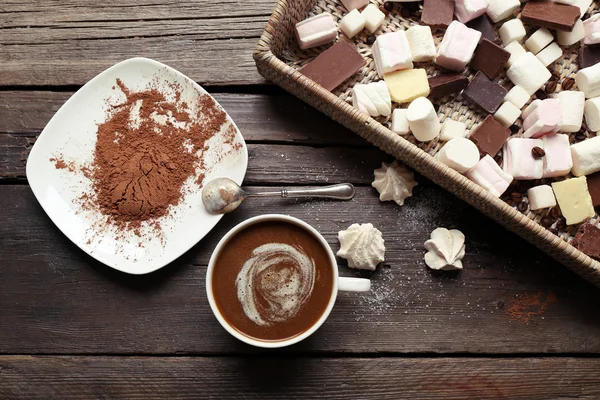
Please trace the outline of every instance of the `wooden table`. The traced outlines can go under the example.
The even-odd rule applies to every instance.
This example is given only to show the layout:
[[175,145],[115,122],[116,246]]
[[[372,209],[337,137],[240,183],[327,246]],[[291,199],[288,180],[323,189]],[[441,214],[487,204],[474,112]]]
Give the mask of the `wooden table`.
[[[0,13],[0,399],[34,398],[79,399],[237,398],[244,399],[319,398],[323,399],[472,398],[600,398],[600,291],[531,246],[423,178],[405,206],[380,201],[371,184],[373,169],[391,158],[296,99],[264,81],[256,72],[251,53],[274,4],[272,0],[227,1],[187,0],[19,1],[3,0]],[[250,160],[245,184],[253,189],[280,185],[321,184],[349,181],[357,186],[357,196],[352,202],[253,200],[222,220],[214,231],[174,263],[149,276],[125,276],[95,261],[67,239],[45,215],[24,179],[28,152],[44,125],[74,91],[108,66],[132,56],[146,56],[171,65],[205,86],[236,120],[248,144]],[[374,290],[369,294],[341,294],[329,320],[314,336],[293,348],[263,352],[236,341],[220,327],[211,312],[204,291],[206,264],[213,248],[225,232],[245,218],[267,212],[288,213],[308,221],[324,234],[334,250],[338,250],[337,232],[356,222],[371,222],[382,231],[387,245],[386,263],[371,275]],[[431,272],[423,263],[423,243],[437,226],[462,229],[468,239],[464,270],[456,274]],[[340,259],[342,275],[358,275],[345,266]]]

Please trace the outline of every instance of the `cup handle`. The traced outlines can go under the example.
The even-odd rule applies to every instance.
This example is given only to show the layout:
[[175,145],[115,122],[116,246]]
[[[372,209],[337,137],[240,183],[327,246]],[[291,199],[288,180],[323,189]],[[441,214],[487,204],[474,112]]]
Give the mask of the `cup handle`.
[[341,291],[362,292],[370,291],[371,283],[369,279],[360,278],[344,277],[339,277],[338,289]]

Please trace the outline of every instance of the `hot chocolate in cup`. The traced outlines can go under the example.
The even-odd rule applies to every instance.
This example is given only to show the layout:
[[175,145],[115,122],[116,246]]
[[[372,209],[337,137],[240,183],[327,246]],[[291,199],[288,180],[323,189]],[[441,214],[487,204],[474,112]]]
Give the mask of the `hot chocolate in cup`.
[[218,321],[231,335],[244,342],[258,347],[269,348],[285,347],[299,342],[313,334],[327,319],[335,303],[339,291],[370,291],[370,279],[339,277],[335,255],[322,235],[306,222],[287,215],[269,214],[251,218],[237,225],[220,240],[211,257],[207,271],[206,287],[209,304]]

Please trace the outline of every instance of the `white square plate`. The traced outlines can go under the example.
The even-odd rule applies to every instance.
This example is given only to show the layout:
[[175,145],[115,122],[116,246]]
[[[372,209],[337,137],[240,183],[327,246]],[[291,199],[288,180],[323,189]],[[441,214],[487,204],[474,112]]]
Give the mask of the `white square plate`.
[[[118,232],[116,228],[101,222],[105,217],[97,210],[87,210],[79,204],[82,194],[91,191],[91,181],[76,171],[92,162],[97,136],[97,125],[105,121],[109,104],[114,104],[125,98],[122,93],[114,88],[118,77],[131,91],[146,90],[152,83],[171,100],[175,96],[171,83],[179,85],[182,99],[192,106],[200,94],[208,94],[203,88],[181,73],[161,63],[146,58],[132,58],[115,65],[95,77],[74,94],[58,111],[43,130],[32,149],[27,161],[26,172],[32,191],[49,217],[68,238],[94,258],[115,269],[132,274],[146,274],[161,268],[183,254],[199,241],[215,226],[222,216],[209,214],[202,205],[201,192],[191,178],[186,182],[183,200],[166,216],[160,219],[163,234],[159,235],[149,227],[143,227],[141,237],[129,232]],[[216,135],[208,142],[209,150],[204,153],[206,172],[205,182],[217,177],[228,177],[241,185],[246,172],[248,155],[244,140],[231,118],[227,115],[228,120],[236,129],[234,144],[227,143],[222,135]],[[75,166],[75,172],[55,167],[52,157],[59,157]],[[220,158],[224,151],[227,155]]]

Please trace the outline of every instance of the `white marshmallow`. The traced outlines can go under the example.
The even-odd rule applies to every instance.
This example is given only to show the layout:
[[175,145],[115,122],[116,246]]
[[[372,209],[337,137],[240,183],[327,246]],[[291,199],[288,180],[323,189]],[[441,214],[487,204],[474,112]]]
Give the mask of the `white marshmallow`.
[[566,46],[570,46],[582,40],[585,36],[585,32],[583,22],[579,19],[571,32],[563,31],[557,31],[557,41],[559,45]]
[[551,0],[556,3],[571,5],[574,5],[575,1],[576,0]]
[[583,40],[584,44],[591,45],[600,43],[600,14],[595,14],[583,22],[584,28],[585,36]]
[[586,13],[593,1],[594,0],[573,0],[573,4],[571,4],[580,8],[580,16],[583,17],[585,13]]
[[369,4],[369,0],[341,0],[343,4],[347,10],[351,11],[355,9],[359,9]]
[[351,38],[355,36],[364,29],[366,22],[364,16],[356,9],[354,9],[347,14],[347,15],[343,17],[339,24],[340,28],[345,35],[349,38]]
[[353,106],[361,111],[374,117],[382,115],[388,117],[391,113],[391,99],[387,84],[382,79],[381,81],[365,84],[356,84],[352,90],[352,94]]
[[540,139],[518,138],[513,138],[506,142],[503,149],[503,170],[512,176],[517,180],[523,180],[540,179],[543,175],[543,160],[540,158],[535,158],[532,154],[532,148],[537,147],[542,148],[544,142]]
[[575,78],[577,85],[581,91],[585,93],[586,98],[591,98],[600,96],[600,62],[598,64],[579,70]]
[[383,78],[383,74],[405,69],[410,69],[413,67],[411,51],[405,32],[401,31],[391,32],[378,36],[372,48],[376,68],[380,78]]
[[488,7],[487,0],[455,0],[455,14],[458,21],[462,23],[466,23],[484,14]]
[[522,111],[521,116],[522,119],[525,119],[538,107],[542,100],[538,99],[536,99]]
[[457,138],[462,138],[466,137],[467,133],[466,128],[466,124],[462,122],[457,121],[450,119],[446,119],[441,127],[440,140],[444,141],[448,141]]
[[486,12],[489,17],[495,23],[499,22],[511,16],[520,8],[521,4],[519,0],[488,0],[488,8]]
[[519,109],[522,109],[529,100],[530,96],[528,92],[520,86],[514,86],[507,94],[504,99],[504,101],[510,102]]
[[521,113],[520,109],[510,102],[505,101],[496,112],[494,115],[494,118],[501,123],[504,127],[508,128],[517,120]]
[[327,13],[323,13],[298,22],[295,26],[295,35],[299,45],[303,50],[322,45],[333,41],[337,38],[338,29],[337,25],[331,14]]
[[586,121],[588,129],[593,132],[596,132],[600,131],[600,97],[595,97],[597,98],[590,99],[585,102],[584,110],[585,116]]
[[440,131],[441,127],[439,120],[433,105],[426,97],[419,97],[410,104],[407,111],[407,117],[411,131],[417,140],[424,142],[432,140],[437,137]]
[[474,168],[469,171],[466,175],[469,179],[488,191],[495,196],[499,197],[506,191],[513,179],[513,177],[502,170],[491,156],[485,155],[477,164]]
[[533,54],[529,52],[518,58],[508,70],[507,73],[508,78],[516,85],[523,87],[531,96],[546,83],[551,78],[551,74],[548,70]]
[[455,138],[446,143],[437,154],[438,160],[444,164],[460,173],[465,173],[472,169],[479,161],[479,151],[476,145],[471,140],[464,138]]
[[479,31],[467,27],[463,24],[457,21],[453,21],[448,27],[445,33],[442,41],[439,47],[435,61],[435,63],[448,69],[457,71],[461,70],[471,61],[472,57],[482,35]]
[[429,61],[434,59],[436,54],[436,49],[430,26],[422,25],[414,25],[406,31],[406,36],[409,44],[412,57],[415,62]]
[[560,91],[556,97],[559,102],[561,109],[562,120],[559,128],[559,132],[564,132],[571,133],[578,132],[581,128],[583,120],[585,101],[585,96],[583,92],[577,91]]
[[563,176],[567,175],[571,171],[573,164],[570,149],[569,136],[565,134],[551,134],[545,136],[542,138],[545,155],[543,158],[544,164],[544,172],[542,178],[547,178]]
[[552,33],[546,28],[540,28],[535,32],[525,41],[525,45],[533,54],[537,54],[554,40]]
[[536,56],[544,66],[548,66],[557,60],[562,56],[563,52],[561,48],[557,44],[553,42],[548,46],[536,55]]
[[398,108],[393,111],[392,116],[391,130],[395,133],[402,135],[408,134],[410,130],[408,121],[407,116],[407,109]]
[[596,137],[571,145],[571,154],[573,163],[572,174],[576,176],[588,175],[600,171],[600,136],[596,136]]
[[514,41],[521,43],[526,35],[526,32],[523,24],[521,20],[516,18],[506,22],[500,27],[499,32],[500,37],[504,45],[505,46],[509,44]]
[[552,187],[548,185],[540,185],[530,188],[527,192],[527,196],[529,200],[530,208],[532,210],[537,210],[545,208],[550,208],[556,206],[556,201]]
[[558,100],[554,99],[544,99],[536,107],[523,121],[524,137],[529,138],[531,137],[536,138],[552,133],[556,133],[561,122],[561,109]]
[[366,21],[365,25],[367,29],[370,33],[374,33],[382,24],[385,18],[385,14],[379,10],[377,6],[373,4],[369,4],[362,12],[362,14]]
[[526,51],[524,47],[519,43],[515,41],[507,45],[506,45],[504,49],[510,53],[511,55],[509,59],[506,64],[506,65],[509,69],[516,61],[518,59],[522,56],[526,54]]

